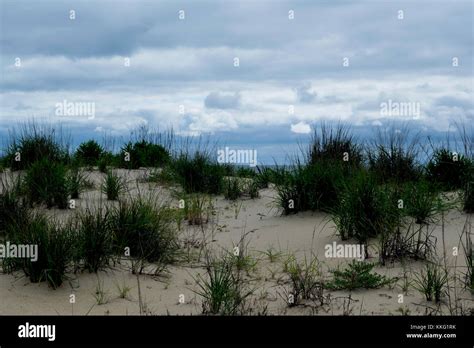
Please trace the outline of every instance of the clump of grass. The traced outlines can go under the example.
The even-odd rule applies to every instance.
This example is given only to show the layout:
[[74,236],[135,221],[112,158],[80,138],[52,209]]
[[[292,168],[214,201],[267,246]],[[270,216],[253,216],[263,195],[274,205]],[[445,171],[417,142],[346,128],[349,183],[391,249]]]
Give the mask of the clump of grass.
[[397,221],[396,217],[398,213],[395,207],[387,198],[387,194],[379,188],[373,175],[364,171],[361,171],[352,178],[345,181],[341,182],[341,191],[339,195],[340,200],[330,212],[340,236],[343,240],[355,237],[360,243],[367,244],[368,240],[387,230],[392,230]]
[[183,153],[171,163],[171,169],[180,184],[186,193],[196,193],[196,192],[212,194],[217,194],[222,193],[224,172],[224,167],[217,163],[213,162],[207,153],[197,152],[192,157],[187,153]]
[[25,200],[20,197],[21,185],[21,179],[17,178],[10,186],[2,182],[2,193],[0,193],[0,232],[7,236],[10,229],[22,230],[22,226],[28,222],[30,217],[30,212],[26,203]]
[[463,233],[465,237],[465,241],[462,244],[464,251],[467,269],[465,276],[465,284],[468,289],[474,294],[474,251],[473,244],[471,238],[471,225],[469,216],[466,220],[463,230]]
[[421,175],[421,169],[417,160],[419,152],[419,137],[416,135],[412,137],[407,126],[403,126],[397,129],[393,126],[384,131],[378,131],[375,141],[368,153],[369,168],[376,176],[380,182],[393,182],[400,183],[410,181],[416,181]]
[[49,163],[61,163],[65,164],[69,159],[68,145],[66,139],[63,135],[61,129],[56,130],[52,127],[45,125],[41,125],[34,122],[29,122],[20,126],[18,134],[14,129],[10,135],[10,141],[6,151],[6,155],[4,160],[5,164],[14,171],[19,170],[24,170],[30,167],[32,164],[42,160]]
[[423,179],[417,180],[419,181],[407,183],[404,189],[403,200],[403,204],[405,208],[404,212],[409,216],[415,219],[416,224],[428,224],[433,222],[434,217],[438,214],[445,208],[439,194],[439,192],[433,184]]
[[268,188],[270,183],[272,180],[273,171],[270,168],[257,166],[257,174],[255,178],[254,177],[254,181],[258,189],[261,189]]
[[463,210],[468,213],[474,213],[474,181],[471,181],[467,183],[463,192]]
[[66,177],[67,186],[69,194],[72,199],[76,199],[79,198],[81,192],[84,190],[85,186],[86,177],[83,172],[81,172],[79,168],[75,167],[73,167],[68,173]]
[[221,260],[215,260],[208,257],[206,267],[206,275],[203,277],[199,275],[196,281],[198,288],[195,292],[203,298],[202,309],[202,314],[219,315],[240,315],[245,313],[245,306],[246,300],[253,292],[245,289],[243,285],[242,280],[239,274],[235,272],[233,263],[229,258],[225,257]]
[[271,247],[264,251],[261,251],[261,253],[267,257],[269,262],[272,263],[276,262],[278,259],[282,257],[282,252],[276,250],[272,247]]
[[[120,165],[122,168],[135,169],[142,167],[155,167],[162,166],[168,163],[171,157],[168,151],[161,145],[153,143],[142,138],[141,140],[133,143],[129,141],[121,150],[123,156],[121,159]],[[126,157],[130,157],[127,162]]]
[[123,178],[120,177],[112,171],[108,171],[105,178],[104,182],[101,188],[103,193],[106,194],[108,200],[118,200],[119,196],[124,192],[126,188],[126,184]]
[[77,260],[83,260],[84,268],[90,272],[98,273],[97,271],[108,266],[110,260],[113,254],[113,236],[110,216],[110,212],[105,209],[97,209],[94,213],[88,209],[78,215],[79,222],[77,248]]
[[246,241],[246,237],[248,233],[244,233],[236,246],[234,244],[232,251],[228,253],[229,262],[231,262],[235,267],[237,272],[241,272],[244,271],[248,274],[256,269],[257,261],[249,252],[249,248],[248,248],[250,241]]
[[428,180],[438,183],[445,190],[454,190],[463,188],[465,185],[465,178],[472,169],[473,164],[468,158],[460,154],[454,153],[445,148],[441,148],[435,150],[429,163],[426,168]]
[[101,157],[98,162],[98,168],[101,173],[107,173],[107,171],[108,161],[106,157]]
[[23,184],[25,192],[29,202],[34,203],[44,203],[49,208],[56,206],[61,209],[66,209],[68,204],[68,191],[65,166],[60,163],[50,162],[45,158],[31,164],[26,173]]
[[304,261],[298,262],[293,256],[287,260],[284,268],[286,273],[289,277],[291,284],[291,289],[289,293],[288,303],[290,307],[295,306],[300,304],[302,300],[316,300],[322,303],[324,299],[323,295],[324,285],[321,279],[321,275],[319,261],[314,257],[309,260],[305,257]]
[[188,195],[185,200],[185,204],[183,209],[185,218],[188,222],[189,225],[202,225],[208,223],[214,209],[212,204],[211,197],[197,193]]
[[100,305],[106,304],[109,301],[107,293],[104,289],[103,281],[102,283],[100,280],[99,278],[93,295],[95,299],[97,304]]
[[115,247],[118,253],[123,255],[124,249],[129,248],[131,256],[143,260],[150,262],[158,262],[162,264],[167,264],[171,263],[175,260],[179,245],[176,231],[173,224],[174,220],[169,208],[156,206],[152,199],[146,199],[141,196],[130,201],[121,201],[118,206],[112,210],[111,217],[112,228],[114,232]]
[[90,166],[95,166],[98,162],[105,150],[94,140],[90,140],[80,144],[76,151],[74,156],[76,161],[81,165]]
[[435,300],[435,302],[440,302],[445,290],[445,287],[447,283],[448,277],[447,273],[438,265],[433,263],[429,263],[425,265],[425,268],[419,274],[415,274],[415,288],[424,295],[427,301]]
[[254,169],[245,167],[239,167],[236,171],[236,176],[242,178],[252,178],[256,177],[257,173]]
[[259,192],[259,184],[257,180],[252,180],[248,186],[248,191],[250,198],[254,199],[259,197],[260,193]]
[[238,178],[226,178],[224,181],[224,198],[230,200],[236,200],[242,196],[242,190],[240,182]]
[[333,273],[334,277],[332,281],[328,282],[327,287],[333,290],[344,290],[342,289],[352,290],[360,288],[370,289],[379,288],[393,281],[384,276],[377,273],[372,273],[375,264],[361,262],[353,260],[352,262],[348,264],[348,267],[343,270],[336,269]]
[[279,206],[283,208],[283,213],[286,215],[308,210],[315,210],[328,211],[338,202],[338,183],[344,176],[344,170],[340,164],[329,162],[321,162],[311,165],[305,165],[297,161],[290,169],[278,169],[275,175],[277,179],[276,187],[277,193],[277,202]]
[[22,267],[25,273],[29,278],[31,282],[47,281],[49,285],[54,289],[58,288],[63,283],[68,266],[72,260],[73,256],[74,231],[70,222],[64,226],[56,225],[48,220],[44,215],[37,214],[33,216],[23,228],[23,230],[18,230],[14,231],[12,238],[16,243],[21,244],[37,245],[38,249],[37,260],[25,259],[21,260]]
[[119,295],[119,298],[123,299],[127,299],[131,290],[131,287],[127,286],[124,280],[122,283],[122,284],[117,283],[115,284]]
[[361,145],[357,144],[355,137],[352,134],[350,128],[342,124],[339,124],[334,127],[323,122],[319,127],[314,129],[308,153],[308,163],[312,165],[322,162],[346,163],[356,167],[361,165],[363,158]]

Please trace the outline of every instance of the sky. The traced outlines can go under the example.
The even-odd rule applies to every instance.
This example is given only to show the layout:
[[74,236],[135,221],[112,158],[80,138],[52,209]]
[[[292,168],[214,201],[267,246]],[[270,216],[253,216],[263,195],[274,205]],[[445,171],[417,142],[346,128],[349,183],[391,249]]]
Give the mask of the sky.
[[[261,162],[277,159],[296,148],[297,142],[306,140],[316,123],[323,121],[348,123],[361,138],[370,137],[374,129],[388,127],[396,122],[409,123],[409,127],[434,136],[454,131],[453,122],[474,123],[473,89],[474,2],[470,0],[368,1],[287,1],[283,0],[171,1],[95,1],[81,0],[47,1],[0,0],[0,136],[5,139],[8,131],[20,123],[33,119],[61,125],[69,129],[76,141],[108,135],[125,138],[131,130],[141,125],[163,130],[172,128],[177,134],[185,136],[211,136],[231,147],[257,150]],[[58,111],[61,105],[93,107],[93,114],[76,109],[72,112]]]

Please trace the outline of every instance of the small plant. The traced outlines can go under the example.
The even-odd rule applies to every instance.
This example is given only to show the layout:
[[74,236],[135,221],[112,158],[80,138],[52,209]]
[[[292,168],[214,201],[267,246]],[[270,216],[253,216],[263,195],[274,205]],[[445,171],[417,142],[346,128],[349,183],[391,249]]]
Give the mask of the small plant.
[[14,235],[16,231],[21,231],[24,225],[28,223],[31,214],[25,201],[20,197],[21,185],[21,179],[19,178],[10,186],[3,183],[0,195],[0,234],[9,235],[10,229]]
[[108,171],[105,178],[104,182],[102,186],[102,192],[106,195],[108,200],[118,200],[120,194],[124,192],[126,188],[126,184],[123,178],[120,177],[111,171]]
[[178,182],[183,188],[186,193],[199,193],[217,194],[221,193],[223,187],[224,167],[219,164],[212,161],[209,154],[200,152],[196,152],[192,157],[187,153],[180,154],[178,158],[172,161],[170,168]]
[[127,286],[124,280],[122,283],[123,284],[116,283],[116,287],[119,295],[119,298],[123,299],[127,299],[131,290],[131,287]]
[[185,199],[184,214],[184,218],[188,221],[189,225],[202,225],[208,223],[209,219],[212,214],[213,210],[212,202],[210,197],[200,194],[191,194]]
[[468,213],[474,213],[474,181],[471,181],[466,184],[463,194],[463,210]]
[[378,181],[383,183],[392,182],[399,183],[411,181],[416,181],[421,175],[421,169],[417,160],[419,152],[419,135],[411,136],[410,131],[407,125],[398,128],[393,125],[384,131],[379,131],[374,142],[368,154],[368,159],[370,171],[375,175]]
[[308,156],[308,163],[313,165],[322,162],[344,162],[353,166],[358,167],[362,162],[363,157],[362,152],[362,148],[357,144],[356,140],[352,134],[350,128],[342,124],[339,124],[334,127],[328,124],[322,123],[319,127],[314,129],[314,131],[307,156]]
[[128,202],[124,201],[119,202],[118,207],[114,208],[111,213],[111,222],[114,235],[114,244],[118,254],[123,255],[125,248],[128,248],[131,256],[141,261],[157,262],[165,265],[171,263],[175,260],[179,245],[176,231],[173,225],[173,215],[168,208],[155,206],[154,201],[150,198],[149,200],[139,197]]
[[224,195],[225,199],[231,200],[235,200],[242,196],[242,191],[240,183],[238,178],[228,178],[225,180],[224,187]]
[[31,218],[21,231],[16,231],[12,238],[16,243],[21,244],[37,245],[37,260],[26,259],[22,260],[22,267],[25,273],[29,278],[31,282],[47,281],[49,285],[54,289],[58,288],[64,281],[67,268],[73,257],[73,245],[74,237],[72,225],[69,223],[64,226],[56,226],[47,220],[46,216],[37,214],[31,217]]
[[462,244],[464,250],[465,258],[467,269],[465,276],[465,284],[467,289],[474,293],[474,251],[473,244],[471,239],[470,224],[470,219],[469,216],[466,220],[463,230],[463,233],[465,237],[465,241]]
[[270,183],[272,179],[272,175],[273,173],[271,169],[267,167],[261,167],[257,166],[257,174],[254,180],[258,188],[259,189],[263,189],[268,188]]
[[297,161],[294,165],[288,169],[276,169],[274,176],[276,179],[277,201],[278,205],[283,208],[284,215],[310,210],[330,211],[339,200],[339,192],[338,183],[344,178],[344,167],[339,163],[324,161],[309,165],[305,165]]
[[343,289],[352,290],[360,288],[372,289],[381,287],[394,281],[376,273],[371,273],[375,265],[375,264],[361,262],[353,260],[346,269],[342,270],[336,269],[333,273],[334,277],[332,281],[327,284],[327,287],[333,290],[341,290]]
[[109,299],[108,298],[107,293],[104,289],[103,285],[103,281],[102,283],[98,277],[98,282],[96,286],[95,291],[93,295],[98,305],[102,305],[108,303]]
[[323,294],[324,285],[321,279],[321,275],[319,262],[316,257],[309,260],[305,257],[304,262],[298,262],[294,257],[289,259],[285,266],[285,272],[289,276],[291,284],[291,289],[289,295],[288,302],[289,306],[295,306],[300,304],[302,300],[316,300],[322,303],[324,299]]
[[444,190],[454,190],[463,188],[465,185],[465,179],[467,175],[472,169],[473,165],[469,159],[462,155],[451,152],[448,149],[442,148],[434,151],[432,158],[428,164],[426,169],[427,171],[427,177],[431,182],[435,182],[441,185]]
[[235,273],[233,264],[226,256],[221,260],[213,260],[208,257],[206,267],[206,277],[199,276],[195,279],[198,286],[196,293],[203,298],[202,307],[203,314],[222,315],[236,315],[243,314],[246,300],[253,292],[244,289],[240,276]]
[[64,164],[69,160],[68,147],[62,134],[61,129],[57,130],[47,125],[41,125],[34,122],[31,122],[21,125],[19,133],[14,130],[10,136],[11,138],[6,153],[4,163],[14,171],[28,169],[32,164],[42,160],[50,164],[55,163],[60,163]]
[[101,173],[107,173],[107,167],[109,163],[106,157],[105,156],[101,156],[98,162],[98,168]]
[[75,159],[81,164],[87,166],[95,166],[104,152],[103,148],[94,140],[89,140],[89,141],[81,143],[76,151],[75,155]]
[[406,184],[405,191],[403,197],[403,201],[405,209],[405,213],[409,216],[414,218],[417,224],[428,224],[433,222],[434,217],[444,209],[442,201],[439,196],[438,190],[430,183],[424,180],[419,180],[416,182]]
[[282,252],[276,251],[272,246],[265,251],[260,252],[267,257],[269,262],[272,263],[276,262],[277,260],[281,258],[282,254]]
[[55,206],[61,209],[66,209],[68,204],[68,191],[65,168],[61,163],[50,162],[46,159],[42,159],[33,163],[28,169],[25,176],[23,185],[29,202],[34,203],[45,203],[48,208]]
[[254,199],[259,197],[259,185],[257,181],[256,180],[252,180],[248,186],[248,192],[250,196],[250,198]]
[[83,190],[85,187],[85,182],[86,178],[84,174],[81,172],[79,168],[75,167],[69,171],[69,172],[66,178],[67,185],[69,194],[72,199],[76,199],[79,198],[80,194]]
[[424,295],[427,301],[435,300],[435,302],[440,302],[441,298],[444,293],[448,278],[447,274],[441,267],[436,264],[429,263],[425,265],[425,268],[419,274],[415,274],[415,288]]
[[93,213],[89,209],[78,215],[79,223],[77,259],[83,260],[85,269],[92,273],[92,272],[97,273],[97,271],[108,266],[110,258],[112,257],[113,251],[113,237],[110,218],[110,213],[106,210],[99,209]]
[[375,237],[380,233],[387,233],[395,228],[397,221],[397,216],[398,212],[395,205],[389,200],[385,191],[379,188],[373,176],[365,171],[361,171],[352,178],[346,180],[341,183],[341,191],[339,194],[340,200],[330,212],[339,233],[343,240],[354,237],[362,244],[366,244],[370,238]]
[[161,145],[152,143],[143,139],[135,143],[129,142],[121,149],[122,157],[120,164],[122,168],[135,169],[142,167],[158,167],[168,163],[170,159],[170,156],[167,150]]

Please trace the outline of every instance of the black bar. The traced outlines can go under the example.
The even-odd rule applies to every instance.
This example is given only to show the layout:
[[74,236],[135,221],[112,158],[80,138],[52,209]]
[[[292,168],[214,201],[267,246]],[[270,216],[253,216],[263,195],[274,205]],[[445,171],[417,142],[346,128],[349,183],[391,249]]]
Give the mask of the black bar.
[[[171,316],[81,316],[0,316],[0,344],[2,348],[14,345],[63,345],[67,344],[86,345],[123,345],[136,346],[146,344],[181,344],[192,345],[203,344],[207,345],[212,344],[226,345],[231,344],[283,344],[287,345],[316,344],[332,345],[337,344],[356,346],[399,344],[434,346],[440,345],[472,347],[474,342],[474,317],[456,317],[450,316],[430,317],[396,316],[277,316],[255,317]],[[28,323],[38,325],[55,325],[55,339],[52,343],[46,338],[18,338],[19,326]],[[407,338],[407,334],[455,334],[456,338]],[[425,326],[423,332],[413,327]]]

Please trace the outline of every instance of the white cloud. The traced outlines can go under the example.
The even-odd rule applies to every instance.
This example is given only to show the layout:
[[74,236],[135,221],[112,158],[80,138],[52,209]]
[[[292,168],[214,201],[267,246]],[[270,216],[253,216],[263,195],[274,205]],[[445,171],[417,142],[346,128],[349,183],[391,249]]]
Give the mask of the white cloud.
[[291,130],[293,133],[304,134],[309,134],[311,131],[311,127],[307,124],[303,122],[300,122],[296,124],[291,124]]

